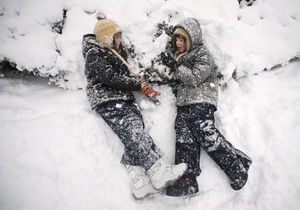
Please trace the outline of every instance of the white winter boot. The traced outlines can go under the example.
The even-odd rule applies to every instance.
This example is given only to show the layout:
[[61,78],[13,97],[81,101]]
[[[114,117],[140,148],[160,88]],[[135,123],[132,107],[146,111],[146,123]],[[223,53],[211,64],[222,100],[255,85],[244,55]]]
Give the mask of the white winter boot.
[[148,171],[149,176],[151,181],[153,185],[156,189],[161,190],[163,189],[173,182],[177,180],[186,172],[187,168],[187,164],[183,163],[181,163],[177,165],[167,165],[165,164],[160,160],[154,163],[154,164]]
[[155,189],[144,169],[140,166],[128,166],[129,177],[131,178],[133,183],[132,187],[132,191],[133,195],[137,198],[142,198],[147,195],[150,194],[152,194],[160,192],[159,190]]

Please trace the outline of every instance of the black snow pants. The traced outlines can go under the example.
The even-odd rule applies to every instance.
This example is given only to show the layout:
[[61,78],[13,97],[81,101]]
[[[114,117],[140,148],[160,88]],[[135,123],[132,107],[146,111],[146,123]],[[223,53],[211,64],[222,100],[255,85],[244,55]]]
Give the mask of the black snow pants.
[[156,161],[162,157],[162,154],[159,149],[155,144],[149,134],[144,131],[144,124],[142,116],[137,106],[133,102],[123,101],[112,101],[99,106],[96,110],[104,120],[117,135],[123,144],[124,146],[124,153],[122,157],[121,163],[127,165],[132,165],[141,166],[147,171]]
[[183,163],[188,163],[188,169],[187,174],[194,176],[199,176],[201,172],[200,165],[200,152],[202,147],[207,153],[226,174],[230,179],[234,179],[238,173],[246,173],[252,160],[245,154],[236,148],[229,142],[226,139],[215,126],[214,112],[217,110],[213,105],[201,103],[203,104],[197,104],[180,107],[178,107],[175,123],[176,137],[176,147],[175,160],[176,164]]

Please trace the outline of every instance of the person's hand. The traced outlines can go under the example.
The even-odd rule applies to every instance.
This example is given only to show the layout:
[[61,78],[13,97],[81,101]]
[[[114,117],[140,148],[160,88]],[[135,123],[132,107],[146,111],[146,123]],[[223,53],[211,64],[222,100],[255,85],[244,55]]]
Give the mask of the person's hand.
[[179,65],[180,67],[180,63],[177,62],[172,56],[169,52],[162,52],[161,55],[161,59],[164,65],[165,65],[170,68],[171,71],[175,71],[178,67]]
[[146,95],[160,95],[161,93],[157,91],[156,91],[150,87],[147,83],[143,82],[142,84],[141,82],[141,92],[145,94]]

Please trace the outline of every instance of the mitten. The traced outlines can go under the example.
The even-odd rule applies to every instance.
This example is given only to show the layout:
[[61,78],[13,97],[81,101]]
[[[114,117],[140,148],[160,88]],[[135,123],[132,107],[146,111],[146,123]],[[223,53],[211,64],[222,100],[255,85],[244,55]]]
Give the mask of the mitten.
[[162,52],[161,55],[161,59],[164,65],[165,65],[170,68],[171,71],[175,71],[178,67],[179,65],[180,67],[180,63],[175,60],[169,52]]
[[142,84],[141,91],[143,93],[146,95],[160,95],[160,92],[156,91],[150,87],[147,83],[143,82]]

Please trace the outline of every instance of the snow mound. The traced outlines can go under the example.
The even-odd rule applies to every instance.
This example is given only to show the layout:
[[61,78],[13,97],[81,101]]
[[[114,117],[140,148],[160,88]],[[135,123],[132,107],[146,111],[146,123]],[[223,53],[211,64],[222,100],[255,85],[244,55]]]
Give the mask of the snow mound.
[[231,78],[233,73],[239,78],[259,72],[265,69],[270,69],[277,65],[284,65],[293,58],[300,56],[300,4],[298,0],[256,0],[251,7],[240,6],[236,0],[223,1],[219,0],[208,1],[200,0],[196,2],[192,0],[183,1],[175,0],[171,1],[157,0],[151,2],[144,0],[126,0],[122,1],[112,0],[108,3],[103,1],[47,0],[43,1],[33,0],[13,0],[0,2],[0,61],[7,60],[15,64],[17,69],[21,71],[25,69],[43,77],[49,77],[50,81],[66,89],[72,89],[85,88],[86,82],[84,75],[84,60],[81,53],[81,39],[84,34],[93,32],[93,28],[96,21],[95,13],[101,9],[108,17],[118,22],[124,30],[124,40],[133,44],[139,61],[145,68],[150,67],[153,60],[165,48],[168,37],[164,34],[154,41],[154,35],[157,30],[157,24],[165,22],[173,26],[184,18],[191,16],[199,19],[203,29],[204,40],[215,59],[223,78],[221,82],[226,82]]

